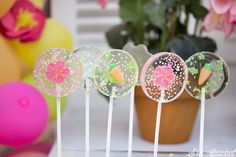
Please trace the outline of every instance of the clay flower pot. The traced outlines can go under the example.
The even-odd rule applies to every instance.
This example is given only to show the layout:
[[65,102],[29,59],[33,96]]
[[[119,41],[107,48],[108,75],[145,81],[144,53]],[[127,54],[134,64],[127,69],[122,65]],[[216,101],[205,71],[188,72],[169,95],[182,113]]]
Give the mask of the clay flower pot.
[[[182,143],[188,141],[191,135],[197,114],[200,105],[200,101],[191,97],[187,92],[183,92],[183,94],[176,100],[170,103],[163,104],[162,111],[161,119],[160,132],[159,143],[164,144],[173,144]],[[157,102],[154,101],[147,97],[140,86],[136,86],[135,91],[135,100],[137,116],[138,121],[141,135],[146,141],[154,142],[155,132],[156,113],[157,107]]]

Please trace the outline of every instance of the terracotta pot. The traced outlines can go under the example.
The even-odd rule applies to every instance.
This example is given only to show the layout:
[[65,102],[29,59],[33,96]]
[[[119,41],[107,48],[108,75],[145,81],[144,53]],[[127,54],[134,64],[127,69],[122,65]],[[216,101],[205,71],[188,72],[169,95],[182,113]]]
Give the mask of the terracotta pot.
[[[162,111],[161,119],[160,132],[159,143],[164,144],[173,144],[182,143],[188,141],[191,135],[197,114],[199,107],[200,101],[193,98],[185,91],[178,99],[170,103],[163,104]],[[157,107],[157,103],[146,96],[140,86],[135,87],[135,100],[137,116],[141,135],[144,139],[154,143],[155,129],[156,115]]]

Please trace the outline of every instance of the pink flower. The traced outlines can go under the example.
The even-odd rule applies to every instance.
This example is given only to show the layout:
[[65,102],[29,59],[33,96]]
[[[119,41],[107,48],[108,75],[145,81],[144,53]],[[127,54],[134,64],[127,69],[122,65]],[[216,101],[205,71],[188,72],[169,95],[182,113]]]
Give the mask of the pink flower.
[[169,66],[159,66],[155,68],[154,73],[154,84],[158,86],[163,89],[167,89],[168,87],[174,83],[175,77],[175,73],[174,73],[172,68]]
[[229,12],[229,18],[230,16],[229,21],[230,23],[234,23],[235,25],[236,21],[236,0],[210,0],[210,4],[211,4],[213,10],[218,14],[228,14]]
[[99,5],[103,8],[101,9],[105,9],[107,5],[107,0],[98,0]]
[[217,14],[212,8],[206,17],[205,17],[203,25],[204,25],[205,32],[206,31],[210,31],[214,29],[222,31],[224,31],[224,32],[227,38],[228,37],[229,37],[233,31],[234,24],[229,21],[230,17],[229,12],[228,12],[224,14]]
[[70,71],[69,68],[66,67],[64,62],[62,61],[58,61],[54,63],[50,63],[47,68],[46,71],[46,78],[51,81],[55,82],[56,84],[60,84],[64,82],[65,78],[69,76],[70,75]]
[[14,5],[7,14],[0,19],[0,31],[5,37],[13,39],[18,39],[23,42],[29,42],[35,40],[39,38],[43,30],[45,23],[45,16],[43,12],[37,8],[30,2],[26,0],[17,0]]

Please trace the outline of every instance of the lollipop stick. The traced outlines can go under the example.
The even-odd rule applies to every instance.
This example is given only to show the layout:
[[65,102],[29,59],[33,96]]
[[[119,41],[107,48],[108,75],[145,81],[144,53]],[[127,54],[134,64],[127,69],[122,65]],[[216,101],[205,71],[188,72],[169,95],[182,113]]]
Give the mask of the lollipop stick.
[[131,91],[130,100],[130,110],[129,125],[129,134],[128,149],[128,157],[131,157],[132,155],[132,150],[133,134],[133,126],[134,110],[134,87]]
[[58,157],[61,157],[61,104],[60,97],[58,97],[56,98],[57,104],[57,149]]
[[162,105],[164,94],[164,90],[161,90],[160,101],[158,103],[157,112],[156,121],[155,136],[154,150],[154,154],[153,157],[157,157],[158,155],[158,147],[159,137],[160,125],[161,115]]
[[201,109],[200,124],[200,132],[199,147],[199,156],[202,157],[203,157],[203,153],[204,149],[203,151],[204,145],[204,131],[205,115],[205,90],[206,89],[202,88],[201,93]]
[[109,109],[108,118],[107,133],[106,149],[106,157],[109,157],[110,156],[110,152],[111,138],[111,132],[112,122],[113,106],[114,96],[115,92],[115,88],[113,86],[112,90],[112,94],[109,101],[110,101],[109,104]]
[[86,114],[85,117],[86,115],[85,120],[85,149],[86,157],[89,157],[90,149],[90,127],[89,129],[90,125],[89,127],[90,119],[90,109],[89,94],[89,80],[86,80],[86,91],[85,96],[86,94],[85,110]]

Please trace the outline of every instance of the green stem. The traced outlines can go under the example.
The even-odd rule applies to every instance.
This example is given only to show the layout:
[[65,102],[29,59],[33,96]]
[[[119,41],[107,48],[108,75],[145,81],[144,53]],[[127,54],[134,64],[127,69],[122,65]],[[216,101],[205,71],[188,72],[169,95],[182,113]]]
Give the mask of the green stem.
[[139,19],[136,24],[137,28],[137,32],[136,32],[137,34],[135,38],[135,42],[137,45],[140,44],[144,44],[145,40],[144,42],[145,39],[144,38],[145,31],[144,22],[144,16],[142,10],[142,0],[137,0],[137,5],[138,15],[136,15],[140,18]]
[[161,43],[160,47],[162,51],[165,50],[165,46],[166,48],[168,34],[166,29],[164,29],[161,34]]

